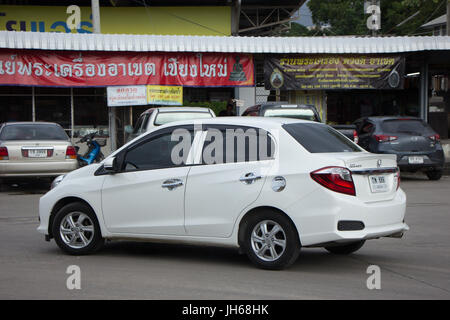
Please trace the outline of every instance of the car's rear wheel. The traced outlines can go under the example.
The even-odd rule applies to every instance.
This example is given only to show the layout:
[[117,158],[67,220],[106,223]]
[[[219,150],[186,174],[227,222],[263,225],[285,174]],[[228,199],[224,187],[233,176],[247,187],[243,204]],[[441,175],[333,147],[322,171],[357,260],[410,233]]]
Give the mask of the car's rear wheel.
[[266,210],[255,215],[249,217],[245,224],[244,239],[242,245],[244,250],[251,261],[257,266],[264,269],[282,269],[287,267],[295,262],[299,254],[301,246],[297,232],[295,227],[289,219],[282,214],[270,210]]
[[104,239],[102,238],[97,218],[91,208],[85,204],[80,202],[72,203],[65,206],[58,211],[54,219],[52,228],[53,236],[58,246],[67,253],[74,255],[82,255],[91,253],[101,248],[104,243]]
[[438,180],[442,177],[443,171],[441,170],[430,170],[425,172],[429,180],[433,180],[434,181]]
[[342,245],[328,246],[324,248],[331,253],[345,255],[353,253],[360,249],[364,244],[366,240],[360,240],[362,241],[358,241],[347,244]]

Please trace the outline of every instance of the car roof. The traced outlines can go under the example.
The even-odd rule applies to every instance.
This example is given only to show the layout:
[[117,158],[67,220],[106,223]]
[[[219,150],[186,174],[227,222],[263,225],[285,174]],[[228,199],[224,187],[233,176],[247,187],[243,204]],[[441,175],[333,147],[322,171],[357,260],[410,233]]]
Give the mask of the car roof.
[[15,122],[14,121],[10,122],[6,122],[3,124],[8,126],[11,125],[22,125],[26,124],[39,125],[52,125],[59,126],[59,124],[52,122],[39,121],[35,122],[29,121],[19,121]]
[[299,123],[305,123],[322,124],[317,122],[305,120],[288,118],[276,117],[238,117],[222,117],[210,118],[195,120],[184,120],[171,122],[162,126],[158,127],[159,128],[175,126],[180,125],[198,124],[209,125],[207,124],[224,125],[249,126],[254,126],[264,128],[278,128],[284,124]]
[[[422,119],[417,117],[409,116],[368,116],[370,117],[361,118],[362,120],[365,119],[381,122],[381,121],[392,120],[406,119],[411,120],[424,120]],[[357,122],[359,120],[358,118]]]
[[315,106],[313,105],[304,104],[286,103],[278,103],[276,104],[265,104],[261,105],[261,108],[268,109],[288,109],[290,108],[295,109],[293,108],[302,109],[315,109]]
[[191,107],[186,106],[182,107],[160,107],[147,109],[147,110],[142,113],[147,113],[157,110],[160,112],[187,112],[185,111],[192,112],[202,112],[209,113],[210,111],[210,109],[205,107]]

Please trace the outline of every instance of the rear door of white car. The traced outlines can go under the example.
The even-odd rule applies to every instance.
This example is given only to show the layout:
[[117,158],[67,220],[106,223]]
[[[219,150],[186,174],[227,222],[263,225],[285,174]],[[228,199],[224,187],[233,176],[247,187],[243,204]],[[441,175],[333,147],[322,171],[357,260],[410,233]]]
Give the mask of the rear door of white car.
[[237,126],[209,125],[204,136],[205,141],[201,150],[197,157],[198,165],[193,166],[189,172],[185,198],[185,227],[188,235],[195,236],[220,237],[227,237],[231,235],[236,220],[241,212],[258,198],[266,178],[266,173],[274,162],[272,155],[274,150],[273,139],[264,140],[267,132],[254,128]]

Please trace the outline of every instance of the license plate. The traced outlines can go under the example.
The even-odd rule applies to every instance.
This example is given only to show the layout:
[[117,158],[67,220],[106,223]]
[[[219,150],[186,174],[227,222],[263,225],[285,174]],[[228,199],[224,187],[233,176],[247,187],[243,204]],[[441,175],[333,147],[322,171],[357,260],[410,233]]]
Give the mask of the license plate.
[[28,157],[33,158],[43,158],[47,157],[47,150],[45,149],[29,149],[28,152]]
[[369,176],[369,181],[372,194],[373,193],[377,193],[386,192],[388,191],[387,176],[381,175],[378,175],[374,176]]
[[423,164],[424,160],[425,159],[421,156],[412,156],[408,157],[408,160],[409,164]]

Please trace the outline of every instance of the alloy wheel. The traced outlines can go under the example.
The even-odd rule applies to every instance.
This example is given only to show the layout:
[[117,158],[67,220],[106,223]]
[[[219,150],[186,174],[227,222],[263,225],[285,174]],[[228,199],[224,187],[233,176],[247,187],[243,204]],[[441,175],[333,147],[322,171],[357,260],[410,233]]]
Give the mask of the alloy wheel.
[[80,249],[84,248],[90,244],[94,237],[95,230],[93,222],[89,216],[81,212],[71,212],[64,217],[61,221],[59,229],[61,238],[65,244],[71,248],[76,249]]
[[250,240],[253,251],[257,257],[264,261],[272,262],[278,259],[284,252],[286,248],[286,236],[285,232],[281,226],[277,222],[270,220],[263,220],[257,224],[253,229]]

